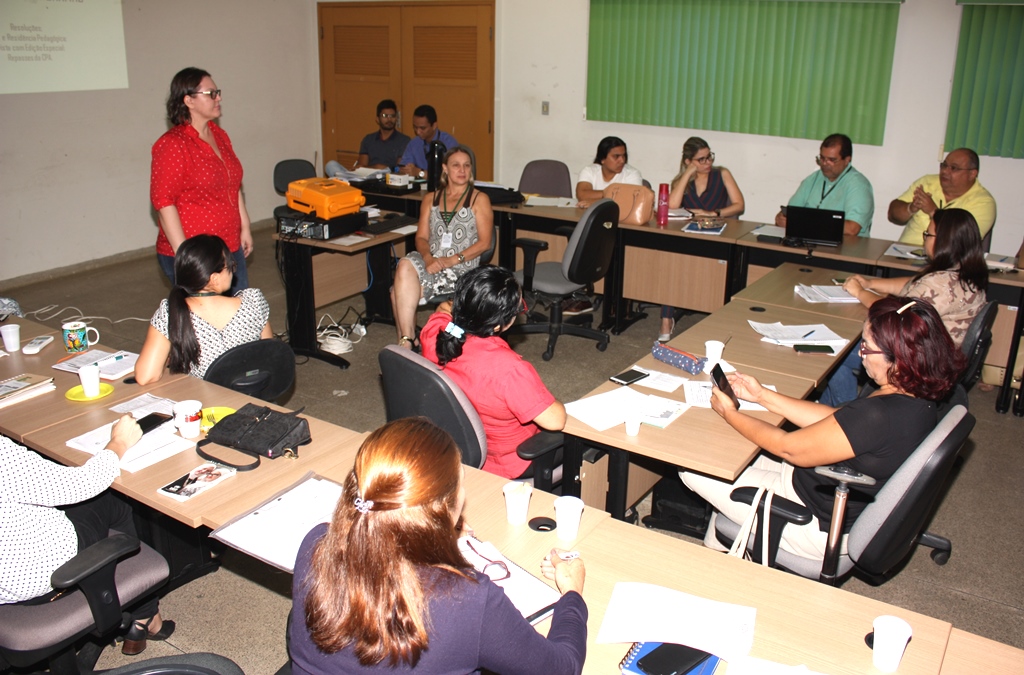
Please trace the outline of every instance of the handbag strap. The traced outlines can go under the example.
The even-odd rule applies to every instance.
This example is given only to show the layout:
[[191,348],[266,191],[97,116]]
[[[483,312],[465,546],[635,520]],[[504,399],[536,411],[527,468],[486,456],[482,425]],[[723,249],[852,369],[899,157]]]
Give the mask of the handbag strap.
[[209,439],[201,439],[196,446],[196,452],[205,460],[210,461],[241,471],[250,471],[260,466],[261,460],[260,456],[255,456],[254,462],[247,464],[234,464],[215,457],[205,452],[202,447],[213,442]]

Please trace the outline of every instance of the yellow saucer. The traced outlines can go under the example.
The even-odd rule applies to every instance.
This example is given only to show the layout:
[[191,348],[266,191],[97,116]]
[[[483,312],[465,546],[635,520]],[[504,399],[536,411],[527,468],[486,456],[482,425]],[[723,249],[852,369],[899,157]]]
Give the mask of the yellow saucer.
[[80,385],[73,387],[64,394],[66,398],[73,401],[84,402],[96,400],[107,396],[114,391],[114,386],[110,384],[101,382],[98,395],[90,398],[85,396],[83,387]]
[[201,412],[202,416],[200,423],[200,428],[203,433],[207,432],[215,425],[217,421],[228,415],[232,414],[236,412],[234,408],[219,406],[203,408]]

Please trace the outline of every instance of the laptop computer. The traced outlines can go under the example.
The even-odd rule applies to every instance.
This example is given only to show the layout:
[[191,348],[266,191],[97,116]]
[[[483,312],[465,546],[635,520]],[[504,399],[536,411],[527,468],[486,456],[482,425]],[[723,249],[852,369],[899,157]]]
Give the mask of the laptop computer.
[[808,208],[789,205],[786,210],[786,238],[798,240],[808,244],[813,244],[825,246],[837,246],[842,243],[844,232],[845,212],[839,211]]

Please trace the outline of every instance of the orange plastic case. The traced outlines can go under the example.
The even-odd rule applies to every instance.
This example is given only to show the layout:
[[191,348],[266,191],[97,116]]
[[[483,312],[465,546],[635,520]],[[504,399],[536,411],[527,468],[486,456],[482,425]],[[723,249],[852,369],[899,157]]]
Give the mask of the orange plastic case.
[[324,178],[310,178],[291,182],[286,196],[288,206],[303,213],[312,214],[326,220],[357,212],[366,201],[362,191],[342,181]]

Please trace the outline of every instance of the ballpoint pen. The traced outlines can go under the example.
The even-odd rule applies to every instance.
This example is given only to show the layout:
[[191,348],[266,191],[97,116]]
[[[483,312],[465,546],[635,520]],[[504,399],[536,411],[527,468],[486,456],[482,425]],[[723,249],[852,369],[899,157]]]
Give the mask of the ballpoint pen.
[[811,330],[802,336],[802,338],[806,338],[813,334],[815,331],[816,330]]
[[114,362],[121,360],[128,356],[125,354],[114,354],[96,361],[93,365],[103,365],[107,363]]

